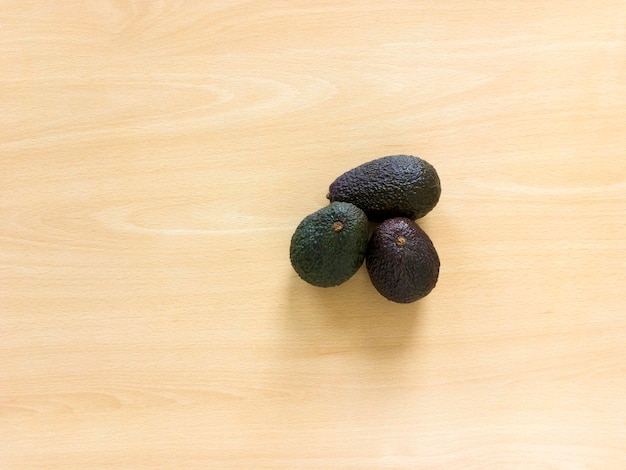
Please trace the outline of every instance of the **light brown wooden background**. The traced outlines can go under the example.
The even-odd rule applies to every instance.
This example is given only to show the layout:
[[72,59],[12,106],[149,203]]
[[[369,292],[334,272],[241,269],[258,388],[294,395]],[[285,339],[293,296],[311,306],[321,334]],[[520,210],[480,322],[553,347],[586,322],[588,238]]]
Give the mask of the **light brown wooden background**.
[[[0,5],[0,335],[0,469],[268,468],[275,469],[626,468],[626,245],[626,9],[623,1],[182,1],[1,1]],[[424,301],[404,306],[386,301],[372,289],[364,269],[342,287],[319,290],[300,281],[288,262],[291,232],[303,217],[324,205],[328,184],[342,172],[371,159],[394,153],[414,153],[436,165],[444,192],[438,207],[421,222],[440,252],[442,267],[438,286]]]

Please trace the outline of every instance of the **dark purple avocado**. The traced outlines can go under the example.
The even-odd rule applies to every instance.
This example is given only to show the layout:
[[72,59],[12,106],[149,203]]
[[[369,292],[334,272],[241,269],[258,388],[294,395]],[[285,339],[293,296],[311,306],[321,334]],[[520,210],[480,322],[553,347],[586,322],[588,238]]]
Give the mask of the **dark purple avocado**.
[[331,202],[339,201],[351,203],[362,209],[367,215],[370,221],[379,222],[392,217],[405,217],[413,220],[423,217],[435,207],[439,200],[441,192],[441,186],[439,177],[434,167],[429,163],[418,157],[407,155],[392,155],[370,161],[348,171],[340,176],[330,185],[328,197]]
[[372,283],[379,293],[389,300],[400,303],[409,303],[417,301],[430,293],[437,283],[440,266],[440,260],[432,242],[426,233],[413,221],[407,218],[392,218],[384,221],[374,230],[370,239],[366,256],[366,267]]

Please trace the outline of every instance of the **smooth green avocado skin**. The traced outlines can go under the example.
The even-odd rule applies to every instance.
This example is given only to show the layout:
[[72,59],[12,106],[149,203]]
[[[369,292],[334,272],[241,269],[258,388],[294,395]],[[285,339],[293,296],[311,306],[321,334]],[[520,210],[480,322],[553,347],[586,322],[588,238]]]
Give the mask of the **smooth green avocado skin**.
[[432,210],[438,202],[441,194],[441,185],[439,177],[435,169],[432,165],[421,158],[409,155],[392,155],[370,161],[348,171],[340,176],[330,185],[328,197],[331,202],[339,201],[352,203],[363,210],[371,221],[378,222],[395,217],[404,217],[414,220],[422,217]]
[[[430,293],[437,283],[440,266],[440,260],[432,242],[426,233],[413,221],[407,218],[392,218],[381,223],[373,232],[368,245],[366,260],[366,267],[372,283],[379,293],[389,300],[399,303],[409,303],[417,301]],[[403,237],[404,246],[398,246],[398,238]]]
[[[369,222],[365,213],[360,209],[352,204],[343,202],[334,202],[329,205],[304,218],[293,234],[290,247],[290,258],[292,266],[300,277],[305,281],[315,286],[322,287],[333,287],[343,283],[353,276],[363,263],[367,249],[369,230]],[[333,230],[333,225],[339,221],[344,227],[338,231]]]

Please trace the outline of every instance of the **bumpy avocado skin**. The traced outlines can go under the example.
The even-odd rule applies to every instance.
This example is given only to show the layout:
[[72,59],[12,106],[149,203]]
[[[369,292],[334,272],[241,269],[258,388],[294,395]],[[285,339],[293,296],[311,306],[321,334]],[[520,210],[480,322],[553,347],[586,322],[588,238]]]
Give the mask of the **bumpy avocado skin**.
[[339,177],[330,185],[328,198],[331,202],[338,201],[349,202],[363,209],[371,221],[378,222],[394,217],[404,217],[414,220],[422,217],[432,210],[438,202],[441,194],[441,185],[439,177],[434,167],[429,163],[418,157],[407,155],[392,155],[370,161],[348,171]]
[[329,205],[308,216],[298,225],[291,239],[290,252],[290,258],[292,266],[301,278],[312,285],[322,287],[332,287],[343,283],[353,276],[363,263],[367,249],[369,230],[369,223],[367,217],[363,211],[350,203],[340,202],[334,202]]
[[440,266],[440,260],[432,242],[426,233],[413,221],[407,218],[392,218],[383,222],[375,229],[369,242],[366,260],[366,266],[371,280],[375,288],[387,299],[399,303],[409,303],[417,301],[430,293],[437,283]]

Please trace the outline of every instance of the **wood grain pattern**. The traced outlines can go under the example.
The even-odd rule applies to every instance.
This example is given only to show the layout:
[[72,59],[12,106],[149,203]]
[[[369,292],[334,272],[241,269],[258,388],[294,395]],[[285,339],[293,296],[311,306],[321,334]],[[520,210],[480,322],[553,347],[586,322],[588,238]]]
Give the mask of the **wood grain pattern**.
[[[0,4],[0,88],[0,325],[0,468],[7,469],[269,468],[274,469],[626,468],[625,255],[626,163],[626,12],[622,1],[435,2],[94,0],[57,2],[7,0]],[[433,239],[443,263],[439,285],[425,300],[406,306],[388,303],[374,291],[364,270],[338,289],[318,289],[301,282],[288,264],[288,242],[298,221],[324,204],[328,184],[340,173],[367,160],[394,153],[416,153],[436,165],[444,185],[440,205],[420,223]]]

